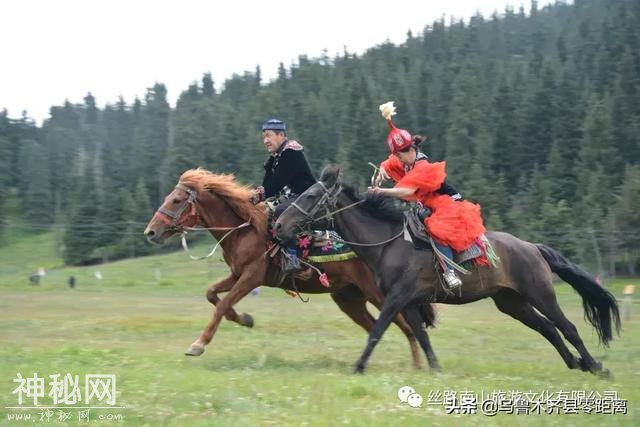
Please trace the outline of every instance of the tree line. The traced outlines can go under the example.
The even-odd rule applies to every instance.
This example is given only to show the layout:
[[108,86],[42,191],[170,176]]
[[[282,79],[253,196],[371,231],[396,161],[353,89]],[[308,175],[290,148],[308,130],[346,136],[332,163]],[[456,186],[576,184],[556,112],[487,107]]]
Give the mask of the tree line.
[[486,18],[478,13],[467,21],[438,19],[397,46],[387,41],[358,55],[346,51],[336,56],[300,57],[294,64],[279,66],[277,78],[264,83],[260,68],[233,76],[217,86],[209,73],[183,91],[173,109],[167,101],[167,88],[159,82],[148,89],[144,97],[128,103],[123,99],[100,109],[91,93],[81,103],[50,107],[50,117],[37,127],[27,115],[15,120],[0,112],[0,224],[8,226],[2,204],[13,191],[20,201],[25,219],[36,228],[64,225],[64,257],[69,264],[83,264],[92,260],[146,254],[151,250],[138,233],[185,169],[202,166],[214,171],[232,173],[245,183],[257,185],[262,179],[265,154],[258,127],[266,118],[277,117],[287,121],[291,136],[301,142],[316,174],[328,163],[342,164],[348,180],[364,188],[373,170],[366,164],[386,158],[386,124],[377,111],[378,104],[394,99],[398,108],[396,125],[429,137],[422,147],[432,160],[447,160],[448,179],[467,198],[481,203],[488,228],[507,231],[527,240],[545,242],[602,274],[635,274],[640,253],[640,1],[577,0],[569,4],[560,1],[540,9],[534,0],[527,10],[510,8]]

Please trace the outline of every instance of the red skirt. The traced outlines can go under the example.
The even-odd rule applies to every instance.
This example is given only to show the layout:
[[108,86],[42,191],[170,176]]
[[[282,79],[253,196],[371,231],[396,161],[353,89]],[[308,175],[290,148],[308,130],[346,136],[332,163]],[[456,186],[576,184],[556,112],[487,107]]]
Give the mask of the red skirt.
[[436,195],[422,202],[432,210],[432,215],[426,218],[424,223],[428,231],[436,241],[449,246],[457,252],[463,251],[471,246],[486,230],[484,226],[480,211],[480,206],[468,201],[454,201],[450,196],[442,195]]

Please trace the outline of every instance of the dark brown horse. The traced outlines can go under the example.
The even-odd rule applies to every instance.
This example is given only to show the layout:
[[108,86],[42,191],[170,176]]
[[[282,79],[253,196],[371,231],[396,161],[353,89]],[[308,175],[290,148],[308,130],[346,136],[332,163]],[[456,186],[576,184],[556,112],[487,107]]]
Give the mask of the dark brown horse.
[[[445,292],[436,269],[433,254],[416,250],[411,243],[396,237],[403,228],[403,214],[390,204],[391,200],[378,197],[363,199],[351,189],[340,182],[338,166],[329,166],[324,170],[320,180],[301,195],[279,218],[276,224],[278,238],[285,240],[294,236],[317,218],[326,216],[325,211],[341,211],[334,214],[336,229],[345,240],[366,243],[389,241],[383,245],[352,246],[360,258],[365,261],[374,272],[379,284],[386,296],[382,311],[371,332],[365,349],[355,368],[356,372],[363,372],[369,357],[392,319],[401,312],[408,321],[421,344],[424,335],[420,330],[421,324],[417,306],[427,301],[451,304],[464,304],[488,297],[493,299],[498,309],[540,333],[554,346],[570,369],[580,369],[600,374],[609,374],[588,352],[574,325],[565,316],[557,302],[552,282],[552,272],[556,273],[582,296],[585,316],[596,330],[602,343],[607,344],[612,338],[612,324],[619,330],[620,322],[616,298],[597,283],[590,275],[549,247],[524,241],[506,233],[490,232],[486,234],[501,261],[496,268],[476,267],[470,275],[462,277],[463,284],[456,294]],[[567,347],[557,330],[579,351],[580,358],[576,358]]]
[[[144,233],[151,242],[161,244],[169,237],[188,227],[199,225],[210,229],[211,234],[219,241],[225,261],[230,268],[230,274],[207,290],[207,298],[215,307],[212,320],[185,354],[195,356],[201,355],[215,333],[223,315],[228,319],[244,326],[253,326],[253,318],[245,313],[239,315],[232,307],[251,291],[261,285],[278,287],[279,269],[273,265],[266,253],[268,243],[266,206],[262,204],[255,206],[249,202],[250,189],[238,184],[232,175],[215,174],[201,169],[185,171],[176,187],[167,197],[149,223]],[[357,258],[344,261],[322,263],[332,285],[328,288],[322,285],[316,272],[307,280],[297,280],[296,290],[305,293],[329,293],[338,306],[356,323],[369,332],[376,321],[366,308],[367,300],[380,309],[384,299],[382,292],[376,287],[373,275],[364,263]],[[414,366],[420,367],[420,356],[413,331],[400,315],[394,319],[409,341]],[[432,324],[433,312],[430,305],[424,303],[421,310],[425,323]],[[431,368],[439,369],[434,353],[430,350],[428,360]],[[293,291],[291,281],[286,280],[280,287]],[[229,292],[221,300],[217,295],[221,292]]]

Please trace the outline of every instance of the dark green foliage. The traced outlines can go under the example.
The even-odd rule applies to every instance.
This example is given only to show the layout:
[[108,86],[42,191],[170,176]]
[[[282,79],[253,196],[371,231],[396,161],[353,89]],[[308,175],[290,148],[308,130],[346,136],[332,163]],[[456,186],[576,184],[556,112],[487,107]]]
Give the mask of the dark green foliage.
[[139,179],[135,188],[134,193],[124,191],[120,193],[120,208],[122,209],[124,221],[115,229],[120,232],[114,234],[120,238],[116,248],[116,255],[121,256],[123,255],[132,257],[149,254],[152,250],[151,244],[147,243],[142,233],[143,228],[142,224],[146,223],[151,217],[153,213],[146,190],[146,186],[143,179]]
[[50,208],[54,206],[53,201],[50,183],[50,173],[46,157],[42,146],[38,142],[29,143],[27,170],[30,176],[24,178],[28,184],[24,197],[24,202],[25,215],[28,222],[37,227],[43,225],[48,225],[52,223],[54,218],[54,210]]
[[[282,63],[274,80],[266,83],[259,68],[233,76],[217,87],[208,73],[181,93],[174,110],[167,103],[167,87],[156,82],[142,99],[129,104],[122,100],[101,110],[89,93],[82,104],[52,107],[51,117],[39,129],[25,117],[14,121],[0,113],[0,178],[17,189],[30,220],[46,225],[55,200],[61,217],[94,225],[97,234],[70,227],[66,235],[68,262],[83,262],[99,253],[110,256],[139,255],[149,250],[137,239],[150,215],[186,169],[201,166],[219,172],[232,173],[251,186],[261,182],[266,155],[258,129],[263,120],[277,116],[289,123],[290,137],[301,141],[316,175],[328,163],[341,162],[349,179],[364,189],[372,171],[367,162],[378,163],[387,156],[386,139],[387,127],[376,108],[382,103],[394,99],[398,108],[397,125],[428,137],[422,148],[434,160],[447,160],[448,179],[467,197],[480,203],[488,226],[550,244],[588,265],[600,265],[613,274],[617,265],[631,272],[640,257],[635,211],[640,211],[639,198],[635,197],[640,151],[640,7],[637,0],[576,0],[573,5],[561,2],[541,8],[533,1],[529,10],[509,8],[488,18],[476,15],[467,22],[436,20],[419,34],[408,33],[405,43],[398,46],[385,42],[358,56],[346,51],[332,59],[325,53],[316,59],[302,55],[288,68]],[[114,221],[121,225],[120,235],[107,234]],[[33,162],[47,165],[36,172]],[[43,201],[35,208],[32,200]]]
[[640,209],[638,209],[638,200],[640,200],[640,166],[636,165],[627,165],[623,183],[620,192],[616,197],[612,209],[612,214],[614,218],[615,224],[618,229],[627,231],[623,233],[619,233],[615,236],[618,243],[624,254],[624,259],[629,274],[636,275],[638,261],[636,253],[640,247]]
[[6,111],[1,111],[0,114],[0,236],[1,238],[5,225],[5,212],[4,210],[5,200],[8,194],[8,190],[10,183],[10,167],[11,143],[8,134],[8,120]]
[[65,235],[63,240],[64,246],[64,259],[67,264],[84,264],[95,260],[101,257],[96,242],[100,237],[102,231],[98,219],[100,199],[96,191],[95,172],[87,168],[77,178],[76,187],[70,209],[70,214],[67,219]]

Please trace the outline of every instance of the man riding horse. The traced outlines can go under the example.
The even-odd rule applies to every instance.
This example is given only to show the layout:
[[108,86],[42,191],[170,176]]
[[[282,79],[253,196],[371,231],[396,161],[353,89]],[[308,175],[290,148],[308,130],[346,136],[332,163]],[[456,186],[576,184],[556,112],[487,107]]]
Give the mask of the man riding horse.
[[[255,204],[270,198],[277,200],[277,205],[272,215],[276,218],[302,193],[316,182],[309,165],[303,152],[303,146],[295,140],[288,139],[286,124],[280,119],[271,119],[262,124],[262,130],[263,142],[270,155],[264,164],[265,172],[262,185],[252,190],[251,201]],[[284,266],[285,272],[295,272],[301,270],[295,248],[287,249],[289,257]]]

